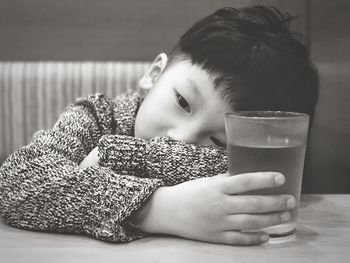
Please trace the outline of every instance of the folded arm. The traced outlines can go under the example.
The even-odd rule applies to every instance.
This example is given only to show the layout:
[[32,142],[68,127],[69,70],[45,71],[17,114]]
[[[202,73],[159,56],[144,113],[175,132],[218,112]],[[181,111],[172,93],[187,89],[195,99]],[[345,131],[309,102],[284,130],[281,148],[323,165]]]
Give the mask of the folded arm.
[[99,163],[102,166],[111,168],[119,173],[145,177],[162,179],[166,185],[171,186],[187,181],[204,177],[209,177],[226,172],[228,168],[227,153],[225,149],[208,146],[204,146],[189,144],[166,137],[157,137],[148,141],[138,138],[122,135],[105,135],[100,140],[98,145]]
[[114,132],[115,126],[112,114],[113,106],[111,101],[102,95],[98,94],[84,99],[78,99],[76,103],[68,107],[51,130],[40,131],[35,134],[31,143],[12,154],[3,164],[0,170],[0,211],[1,215],[7,223],[22,228],[46,231],[84,233],[105,241],[122,242],[129,241],[144,235],[142,232],[128,226],[126,219],[147,200],[154,190],[163,184],[161,180],[122,175],[106,167],[100,167],[96,166],[80,169],[79,164],[83,159],[97,144],[100,137]]

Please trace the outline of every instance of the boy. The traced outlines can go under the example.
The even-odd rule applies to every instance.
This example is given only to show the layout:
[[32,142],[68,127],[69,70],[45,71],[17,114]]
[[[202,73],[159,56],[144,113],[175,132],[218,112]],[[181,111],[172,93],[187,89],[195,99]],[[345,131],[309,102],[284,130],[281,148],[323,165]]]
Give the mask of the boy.
[[239,245],[259,244],[269,239],[265,233],[244,233],[242,229],[256,229],[290,220],[289,210],[296,206],[294,197],[285,195],[275,196],[245,196],[240,194],[250,190],[277,186],[284,183],[283,175],[271,172],[246,174],[230,177],[227,173],[227,158],[225,148],[224,113],[233,110],[280,110],[304,112],[312,116],[317,98],[317,75],[309,59],[308,51],[288,29],[289,18],[273,8],[257,6],[239,9],[223,8],[195,24],[181,38],[168,57],[164,54],[160,54],[140,81],[141,88],[150,90],[142,103],[136,93],[128,93],[112,101],[100,94],[92,95],[68,107],[51,130],[36,132],[31,143],[11,155],[0,168],[1,214],[6,222],[17,227],[38,230],[87,234],[99,239],[114,242],[125,242],[142,237],[149,233],[161,233],[210,242]]

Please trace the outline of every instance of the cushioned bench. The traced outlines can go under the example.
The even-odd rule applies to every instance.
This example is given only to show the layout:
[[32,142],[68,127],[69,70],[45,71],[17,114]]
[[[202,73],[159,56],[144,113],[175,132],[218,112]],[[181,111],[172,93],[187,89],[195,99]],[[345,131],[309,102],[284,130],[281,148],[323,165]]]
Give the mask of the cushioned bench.
[[50,128],[67,105],[73,102],[76,98],[97,92],[101,92],[112,98],[129,89],[138,90],[138,81],[149,64],[145,62],[28,62],[24,63],[20,62],[1,62],[0,68],[0,164],[11,153],[20,147],[30,142],[33,133],[37,130]]

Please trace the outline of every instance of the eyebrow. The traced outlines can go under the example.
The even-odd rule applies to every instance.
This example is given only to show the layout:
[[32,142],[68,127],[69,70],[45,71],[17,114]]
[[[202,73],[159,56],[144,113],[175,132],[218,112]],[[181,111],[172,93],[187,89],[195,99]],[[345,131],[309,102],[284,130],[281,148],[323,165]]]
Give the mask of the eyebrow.
[[204,99],[200,91],[199,90],[197,83],[193,80],[189,78],[186,79],[187,81],[190,85],[192,92],[196,95],[196,99],[198,96],[203,102],[204,100]]

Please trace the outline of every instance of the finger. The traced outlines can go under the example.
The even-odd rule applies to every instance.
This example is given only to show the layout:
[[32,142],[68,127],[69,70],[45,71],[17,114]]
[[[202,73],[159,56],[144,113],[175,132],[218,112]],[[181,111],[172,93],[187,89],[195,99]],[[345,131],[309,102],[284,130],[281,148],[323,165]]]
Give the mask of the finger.
[[225,220],[224,226],[223,227],[227,230],[257,229],[262,228],[269,226],[281,224],[287,222],[291,220],[291,213],[287,211],[282,213],[259,214],[240,214],[228,215]]
[[268,234],[267,234],[263,232],[255,232],[257,233],[252,232],[248,233],[244,233],[236,231],[224,231],[222,235],[222,243],[230,245],[240,245],[244,246],[251,245],[258,245],[267,241],[269,238]]
[[290,210],[296,208],[296,199],[291,195],[260,196],[248,195],[238,195],[234,196],[228,195],[225,200],[226,214],[247,214],[266,213],[279,211]]
[[251,190],[255,190],[265,188],[276,187],[282,185],[285,181],[285,177],[281,173],[273,172],[258,172],[254,173],[248,173],[240,174],[224,178],[224,184],[223,189],[224,187],[224,193],[229,194],[234,194],[243,193]]

